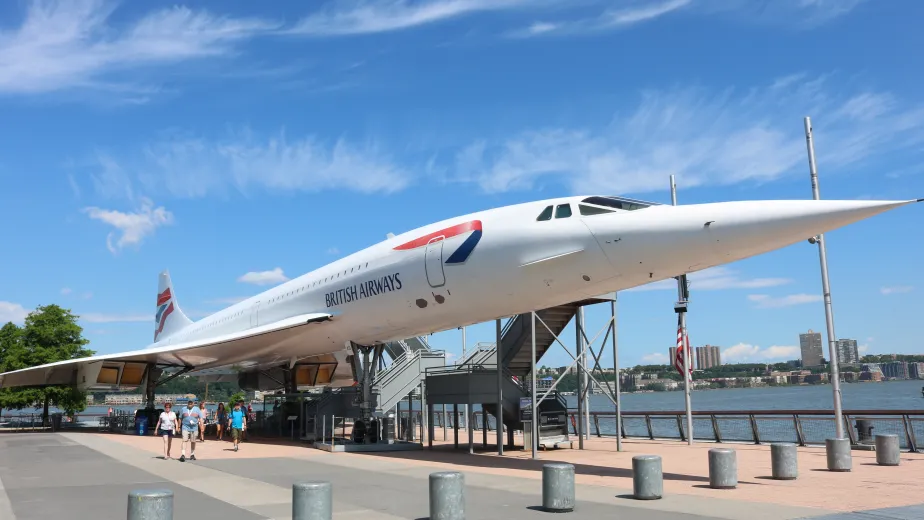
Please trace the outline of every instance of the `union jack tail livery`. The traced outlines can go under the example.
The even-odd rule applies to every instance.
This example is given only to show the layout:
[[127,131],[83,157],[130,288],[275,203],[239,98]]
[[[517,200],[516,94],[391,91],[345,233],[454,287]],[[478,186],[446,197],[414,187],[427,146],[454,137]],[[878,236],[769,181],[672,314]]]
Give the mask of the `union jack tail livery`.
[[168,271],[163,271],[159,276],[157,303],[155,318],[154,342],[161,340],[193,323],[180,309],[177,303],[173,288],[171,279]]

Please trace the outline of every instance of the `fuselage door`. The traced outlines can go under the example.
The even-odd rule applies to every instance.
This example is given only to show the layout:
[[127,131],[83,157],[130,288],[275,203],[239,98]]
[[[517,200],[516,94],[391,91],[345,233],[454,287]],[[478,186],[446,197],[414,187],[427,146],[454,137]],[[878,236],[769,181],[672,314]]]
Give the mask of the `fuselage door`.
[[252,305],[250,312],[250,326],[251,328],[255,327],[259,325],[259,313],[260,301],[258,301]]
[[436,288],[445,285],[445,277],[443,267],[443,249],[444,237],[440,236],[432,239],[426,246],[425,255],[425,266],[427,279],[430,286]]

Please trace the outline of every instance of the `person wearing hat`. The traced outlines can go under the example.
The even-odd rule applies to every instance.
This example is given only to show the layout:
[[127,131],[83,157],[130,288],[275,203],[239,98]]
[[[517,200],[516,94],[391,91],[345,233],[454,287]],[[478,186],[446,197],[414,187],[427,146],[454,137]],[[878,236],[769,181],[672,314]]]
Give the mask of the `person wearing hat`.
[[190,453],[190,460],[196,460],[195,453],[196,437],[198,436],[203,419],[201,410],[197,405],[197,399],[188,399],[186,408],[182,410],[180,417],[182,425],[182,444],[180,462],[185,462],[185,455],[187,442],[191,444]]

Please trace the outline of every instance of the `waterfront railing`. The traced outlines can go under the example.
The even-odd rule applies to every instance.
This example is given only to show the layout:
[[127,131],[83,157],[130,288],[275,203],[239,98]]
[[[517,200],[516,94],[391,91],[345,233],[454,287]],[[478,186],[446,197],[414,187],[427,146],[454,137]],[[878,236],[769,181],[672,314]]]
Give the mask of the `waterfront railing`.
[[[765,444],[780,442],[794,443],[803,446],[820,446],[836,435],[834,412],[819,410],[745,410],[741,411],[692,411],[694,440],[724,443],[742,443]],[[924,448],[924,410],[843,410],[845,430],[853,447],[873,446],[875,434],[896,434],[903,450],[916,451]],[[683,411],[625,411],[622,415],[622,438],[629,439],[672,440],[686,441],[688,434]],[[615,412],[591,412],[589,434],[596,437],[616,437],[616,416]],[[434,410],[434,427],[453,427],[453,412]],[[576,409],[568,409],[569,434],[577,435],[578,414]],[[471,422],[475,429],[484,429],[481,411],[471,411]],[[456,420],[462,429],[467,424],[461,410]],[[488,414],[488,430],[494,430],[496,421]],[[419,409],[412,412],[419,425],[422,420]],[[408,411],[402,411],[401,416],[407,417]]]

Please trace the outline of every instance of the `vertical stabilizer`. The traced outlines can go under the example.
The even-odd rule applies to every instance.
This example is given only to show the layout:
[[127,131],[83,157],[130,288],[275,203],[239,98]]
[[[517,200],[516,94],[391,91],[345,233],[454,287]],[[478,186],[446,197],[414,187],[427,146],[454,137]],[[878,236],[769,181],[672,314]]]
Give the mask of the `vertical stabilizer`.
[[193,323],[182,311],[178,305],[175,295],[172,282],[168,271],[163,271],[159,276],[155,323],[154,342],[162,340]]

